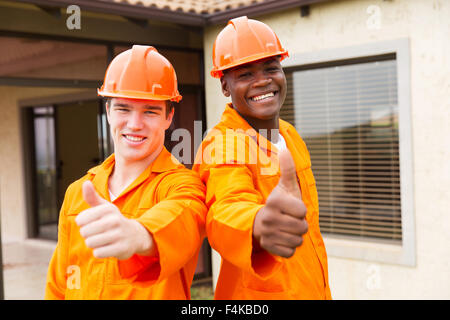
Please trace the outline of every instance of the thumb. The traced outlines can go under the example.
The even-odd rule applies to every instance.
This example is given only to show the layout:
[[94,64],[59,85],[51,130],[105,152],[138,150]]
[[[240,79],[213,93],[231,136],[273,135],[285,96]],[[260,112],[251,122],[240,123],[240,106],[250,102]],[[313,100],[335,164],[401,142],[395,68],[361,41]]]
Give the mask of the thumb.
[[289,151],[287,150],[283,150],[279,153],[280,175],[280,179],[278,184],[286,191],[293,195],[297,197],[301,197],[300,191],[299,189],[294,161]]
[[108,201],[100,196],[95,189],[94,186],[90,180],[88,180],[83,183],[82,187],[83,195],[84,200],[92,207],[94,207],[108,202]]

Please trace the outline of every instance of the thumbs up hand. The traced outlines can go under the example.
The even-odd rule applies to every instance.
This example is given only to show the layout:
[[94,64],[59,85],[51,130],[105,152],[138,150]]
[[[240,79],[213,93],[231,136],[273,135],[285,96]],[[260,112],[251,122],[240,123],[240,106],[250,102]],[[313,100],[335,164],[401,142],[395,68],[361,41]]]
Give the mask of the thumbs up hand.
[[279,153],[280,172],[281,174],[279,182],[268,197],[265,206],[258,211],[255,218],[253,228],[253,236],[259,246],[272,254],[287,258],[291,257],[295,252],[296,248],[302,244],[303,240],[302,235],[306,233],[308,229],[308,225],[305,219],[307,209],[302,200],[295,169],[295,164],[289,151],[285,149]]
[[130,258],[133,254],[150,255],[155,254],[156,249],[151,235],[144,226],[135,220],[126,218],[121,213],[115,205],[102,198],[96,191],[91,181],[85,181],[82,187],[84,200],[92,207],[83,211],[76,217],[75,221],[80,228],[80,234],[84,238],[86,246],[92,248],[94,256],[98,258],[116,257],[121,260]]

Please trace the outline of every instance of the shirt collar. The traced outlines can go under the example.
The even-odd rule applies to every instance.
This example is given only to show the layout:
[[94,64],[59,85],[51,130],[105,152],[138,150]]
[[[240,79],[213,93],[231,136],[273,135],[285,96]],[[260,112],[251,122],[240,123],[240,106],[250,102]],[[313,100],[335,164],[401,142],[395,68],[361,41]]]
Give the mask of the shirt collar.
[[[151,168],[150,172],[159,172],[159,173],[167,171],[178,168],[178,167],[183,166],[164,146],[160,153],[156,158],[149,166],[145,171]],[[101,173],[106,174],[110,175],[114,167],[115,161],[115,155],[113,152],[101,165],[91,168],[88,172],[95,175],[101,172]]]
[[[139,177],[125,189],[122,195],[133,189],[150,177],[152,173],[161,173],[183,167],[183,166],[164,146],[157,158],[138,176]],[[98,192],[106,199],[110,199],[108,187],[108,179],[112,172],[115,164],[115,155],[111,154],[101,165],[92,168],[87,172],[94,176],[93,177],[92,181]]]
[[164,147],[160,153],[150,166],[152,167],[152,172],[156,172],[160,173],[179,168],[184,166]]
[[244,118],[232,107],[232,103],[228,103],[226,106],[224,111],[222,115],[221,122],[222,122],[227,126],[225,127],[229,127],[233,129],[242,129],[245,131],[252,128]]
[[[309,151],[301,149],[299,142],[296,137],[297,137],[301,140],[293,126],[287,122],[279,118],[279,131],[285,140],[286,146],[289,151],[299,157],[300,161],[295,161],[296,169],[301,170],[311,166],[309,157],[305,155]],[[236,129],[244,129],[242,130],[253,129],[244,118],[233,108],[231,103],[228,102],[222,116],[221,121],[227,128]],[[269,156],[272,153],[277,155],[278,153],[276,147],[272,148],[273,144],[258,133],[256,133],[258,147],[269,152]]]
[[[234,129],[243,129],[244,131],[253,129],[249,123],[232,107],[232,103],[227,103],[224,111],[222,115],[221,122],[227,127]],[[287,142],[286,136],[287,138],[290,132],[290,125],[286,121],[279,119],[279,128],[280,134],[285,138],[286,144]],[[269,146],[273,144],[269,141],[264,137],[257,132],[258,145]],[[276,152],[275,149],[272,151]]]

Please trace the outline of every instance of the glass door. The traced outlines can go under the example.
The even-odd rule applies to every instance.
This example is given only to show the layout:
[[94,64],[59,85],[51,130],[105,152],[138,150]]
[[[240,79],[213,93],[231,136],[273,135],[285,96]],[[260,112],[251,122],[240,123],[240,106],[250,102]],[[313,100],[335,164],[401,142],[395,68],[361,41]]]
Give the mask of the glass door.
[[36,200],[37,226],[38,237],[52,239],[57,239],[57,226],[59,210],[57,196],[57,172],[55,148],[55,131],[54,106],[33,108],[34,139],[35,163],[35,198]]

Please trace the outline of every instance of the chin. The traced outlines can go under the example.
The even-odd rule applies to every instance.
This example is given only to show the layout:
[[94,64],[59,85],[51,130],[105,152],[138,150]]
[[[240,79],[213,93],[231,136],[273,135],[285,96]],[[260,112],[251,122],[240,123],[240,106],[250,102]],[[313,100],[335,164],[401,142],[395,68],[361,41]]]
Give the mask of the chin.
[[128,161],[139,161],[149,157],[149,153],[148,150],[143,150],[145,149],[138,150],[134,149],[130,150],[129,149],[124,152],[122,152],[122,157]]
[[144,156],[140,155],[131,155],[129,154],[122,157],[128,162],[137,162],[145,158]]
[[267,112],[261,112],[257,114],[257,118],[261,120],[271,120],[277,117],[278,117],[279,113],[279,109],[276,109],[278,110]]

